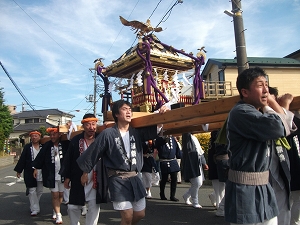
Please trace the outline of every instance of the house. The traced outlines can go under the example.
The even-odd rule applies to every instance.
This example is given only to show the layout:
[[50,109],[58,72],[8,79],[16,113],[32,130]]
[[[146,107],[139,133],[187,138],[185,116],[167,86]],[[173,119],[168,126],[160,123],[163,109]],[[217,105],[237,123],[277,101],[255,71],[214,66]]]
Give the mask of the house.
[[[296,96],[300,95],[299,83],[300,75],[300,50],[297,51],[286,56],[282,58],[258,57],[248,57],[249,68],[256,67],[260,67],[265,70],[268,75],[268,81],[270,86],[278,88],[280,94],[290,93]],[[237,69],[237,59],[221,59],[209,58],[202,72],[202,77],[205,82],[205,99],[216,99],[238,95],[238,92],[236,86],[236,80],[238,72]]]
[[16,110],[17,106],[13,105],[7,105],[9,111],[12,116],[14,114],[17,113]]
[[16,139],[19,140],[20,136],[23,136],[23,140],[24,139],[28,138],[28,133],[34,130],[39,130],[40,127],[43,126],[47,128],[64,124],[68,121],[73,119],[72,118],[76,116],[59,110],[57,109],[47,109],[45,110],[37,110],[23,111],[18,113],[12,114],[14,125],[13,131],[10,135],[10,140]]
[[285,58],[291,58],[295,59],[300,60],[300,49],[284,57]]

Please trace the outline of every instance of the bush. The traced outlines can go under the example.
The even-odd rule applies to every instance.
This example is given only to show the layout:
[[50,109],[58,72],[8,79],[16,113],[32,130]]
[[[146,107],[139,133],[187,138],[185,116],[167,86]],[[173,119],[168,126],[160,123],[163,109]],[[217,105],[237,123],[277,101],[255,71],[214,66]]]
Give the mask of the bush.
[[[208,151],[210,143],[211,133],[209,132],[205,133],[203,133],[195,134],[195,135],[197,138],[204,152],[204,157],[205,155],[206,162],[208,162]],[[207,180],[203,183],[207,185],[209,184],[210,186],[211,182],[207,179],[208,177],[208,171],[204,171],[204,174],[206,179]]]

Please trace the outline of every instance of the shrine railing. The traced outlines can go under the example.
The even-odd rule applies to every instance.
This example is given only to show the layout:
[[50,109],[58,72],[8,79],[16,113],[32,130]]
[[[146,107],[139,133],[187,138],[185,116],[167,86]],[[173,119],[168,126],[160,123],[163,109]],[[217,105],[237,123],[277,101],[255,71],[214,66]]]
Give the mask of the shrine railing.
[[228,81],[204,81],[204,87],[205,95],[204,99],[218,99],[226,97],[230,97],[236,95],[234,92],[234,89],[232,85],[232,82]]

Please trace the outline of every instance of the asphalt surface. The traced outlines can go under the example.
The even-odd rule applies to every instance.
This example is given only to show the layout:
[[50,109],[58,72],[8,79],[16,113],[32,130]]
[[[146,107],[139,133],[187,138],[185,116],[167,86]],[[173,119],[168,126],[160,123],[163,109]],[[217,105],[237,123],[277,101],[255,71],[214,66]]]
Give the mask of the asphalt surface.
[[[224,221],[224,217],[219,217],[215,216],[216,209],[212,206],[207,194],[212,193],[212,187],[208,185],[203,185],[199,191],[199,202],[203,207],[200,209],[195,209],[191,206],[185,205],[182,196],[189,186],[189,183],[183,183],[177,185],[176,197],[181,201],[177,202],[173,202],[169,200],[160,200],[159,195],[159,187],[151,187],[152,199],[147,199],[146,214],[145,218],[139,222],[140,225],[158,225],[185,224],[194,225],[198,224],[209,225],[229,224]],[[24,181],[16,178],[16,174],[13,170],[15,165],[10,165],[12,166],[0,167],[0,197],[1,201],[0,206],[0,224],[22,224],[46,225],[55,224],[52,218],[51,193],[47,188],[44,188],[44,193],[41,198],[40,203],[41,211],[39,215],[35,217],[30,217],[29,202],[28,198],[25,194],[25,186]],[[115,225],[120,224],[120,216],[118,212],[114,211],[111,203],[101,204],[101,209],[98,225]],[[67,205],[62,204],[61,208],[64,224],[69,224],[69,219],[67,213]],[[168,198],[170,189],[169,184],[167,184],[165,193]],[[82,216],[80,221],[81,225],[85,225],[85,217]]]

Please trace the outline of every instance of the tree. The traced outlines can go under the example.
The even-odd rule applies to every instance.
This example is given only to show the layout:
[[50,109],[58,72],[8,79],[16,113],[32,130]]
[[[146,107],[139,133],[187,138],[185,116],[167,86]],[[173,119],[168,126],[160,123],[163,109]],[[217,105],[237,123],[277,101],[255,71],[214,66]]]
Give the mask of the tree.
[[203,133],[195,134],[195,136],[196,136],[198,140],[201,145],[202,148],[205,153],[205,156],[207,156],[210,143],[210,136],[211,138],[210,132],[205,132],[207,133]]
[[40,126],[39,130],[37,130],[41,133],[41,137],[45,137],[43,136],[49,133],[46,132],[46,127],[44,126]]
[[[204,152],[204,155],[206,159],[206,162],[208,162],[208,149],[209,149],[211,133],[209,132],[205,133],[203,133],[195,134],[195,135],[197,138]],[[208,176],[208,171],[204,171],[204,174],[207,179]]]
[[4,104],[4,95],[3,88],[0,88],[0,151],[3,151],[4,144],[5,138],[9,138],[10,133],[13,131],[13,119],[7,106],[5,105]]

